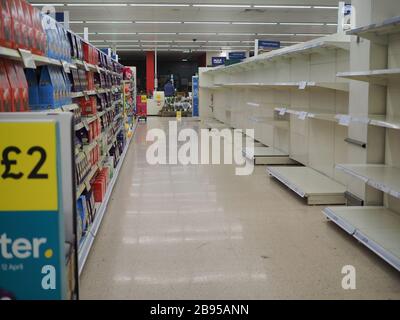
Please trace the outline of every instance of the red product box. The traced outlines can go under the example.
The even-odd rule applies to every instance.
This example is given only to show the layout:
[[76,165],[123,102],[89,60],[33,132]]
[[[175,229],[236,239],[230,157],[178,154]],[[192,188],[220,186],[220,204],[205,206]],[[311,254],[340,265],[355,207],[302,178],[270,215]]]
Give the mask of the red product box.
[[97,104],[96,97],[91,96],[88,101],[84,98],[80,98],[78,99],[78,103],[80,107],[81,111],[81,115],[85,116],[89,115],[93,115],[97,113]]
[[18,111],[28,111],[29,109],[29,96],[28,85],[24,71],[23,67],[20,63],[16,63],[15,62],[14,67],[18,82],[18,84],[20,99],[22,103],[22,109],[20,110],[15,110]]
[[8,2],[10,10],[12,27],[13,27],[14,40],[14,44],[13,48],[16,49],[21,46],[21,45],[23,41],[21,24],[19,20],[19,16],[17,4],[17,1],[12,0],[8,0]]
[[8,0],[0,0],[0,45],[1,45],[8,48],[15,48],[14,35],[14,30],[12,22],[11,13],[11,9],[10,4]]
[[13,61],[8,60],[4,60],[5,70],[6,70],[9,83],[10,87],[11,103],[11,111],[14,112],[18,111],[23,110],[23,103],[21,98],[18,80],[15,70]]
[[5,67],[3,60],[0,59],[0,112],[10,112],[12,111],[11,90]]
[[90,49],[90,45],[88,43],[84,42],[82,42],[83,55],[84,61],[87,61],[85,62],[90,63],[90,52],[89,54]]
[[105,183],[104,179],[98,178],[97,177],[92,186],[95,202],[103,202],[105,194]]
[[24,49],[31,50],[30,43],[30,41],[28,33],[29,32],[27,16],[25,14],[24,8],[24,4],[25,0],[12,0],[16,2],[18,13],[19,18],[18,19],[20,23],[20,27],[22,32],[22,42],[20,47]]
[[21,1],[25,21],[26,29],[28,42],[28,46],[30,51],[33,52],[33,51],[37,46],[34,29],[31,11],[32,6],[25,1]]
[[94,77],[94,76],[93,72],[86,72],[86,77],[88,85],[87,88],[89,90],[95,90]]

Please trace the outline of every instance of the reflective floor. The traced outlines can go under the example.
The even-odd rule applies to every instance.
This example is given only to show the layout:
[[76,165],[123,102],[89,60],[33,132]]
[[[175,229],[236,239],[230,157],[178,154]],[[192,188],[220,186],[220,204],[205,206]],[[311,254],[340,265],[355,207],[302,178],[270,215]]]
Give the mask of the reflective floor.
[[[320,207],[309,207],[299,198],[280,184],[266,175],[264,167],[257,167],[253,175],[241,177],[235,175],[235,165],[208,165],[190,166],[176,165],[150,166],[146,160],[146,151],[150,143],[146,143],[146,132],[152,128],[168,128],[168,119],[151,118],[148,123],[139,126],[131,146],[103,223],[81,278],[81,299],[354,299],[359,298],[400,299],[400,274],[354,239],[324,218]],[[342,267],[350,264],[356,268],[356,290],[342,290]],[[200,124],[186,119],[181,125],[198,129]]]

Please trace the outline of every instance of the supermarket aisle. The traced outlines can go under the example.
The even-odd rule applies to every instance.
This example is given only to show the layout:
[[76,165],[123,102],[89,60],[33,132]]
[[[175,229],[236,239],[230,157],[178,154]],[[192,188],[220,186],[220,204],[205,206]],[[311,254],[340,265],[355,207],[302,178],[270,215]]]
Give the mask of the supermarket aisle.
[[[148,128],[167,127],[169,120],[154,118],[146,125],[140,125],[128,155],[98,237],[81,278],[81,299],[250,299],[301,298],[400,298],[400,277],[398,273],[365,248],[354,241],[323,217],[320,207],[308,207],[289,191],[273,180],[268,178],[263,167],[257,167],[254,175],[247,177],[234,176],[234,166],[151,166],[147,164],[145,156],[148,145],[145,140]],[[354,265],[357,270],[357,291],[344,291],[341,286],[342,277],[341,270],[344,265]],[[199,123],[184,121],[185,126],[198,128]]]

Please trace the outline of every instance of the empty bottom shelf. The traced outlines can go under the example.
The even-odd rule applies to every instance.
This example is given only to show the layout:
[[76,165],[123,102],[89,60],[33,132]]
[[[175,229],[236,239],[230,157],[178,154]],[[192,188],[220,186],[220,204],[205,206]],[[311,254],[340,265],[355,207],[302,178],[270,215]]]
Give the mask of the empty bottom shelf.
[[384,207],[331,207],[323,210],[324,214],[347,232],[352,235],[363,244],[398,270],[400,271],[400,215]]
[[287,164],[294,164],[295,162],[289,158],[288,154],[281,151],[272,147],[262,147],[256,146],[252,148],[247,147],[243,149],[243,155],[250,160],[254,160],[255,165],[274,165],[278,164],[282,165]]
[[346,187],[326,176],[308,167],[284,167],[267,167],[267,173],[274,177],[300,196],[307,199],[307,204],[312,205],[346,204],[345,195]]

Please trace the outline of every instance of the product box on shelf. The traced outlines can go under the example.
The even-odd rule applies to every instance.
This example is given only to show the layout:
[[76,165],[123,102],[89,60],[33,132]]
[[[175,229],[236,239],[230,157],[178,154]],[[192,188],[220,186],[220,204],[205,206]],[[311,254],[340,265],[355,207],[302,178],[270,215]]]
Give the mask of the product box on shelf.
[[92,187],[94,195],[95,202],[99,203],[103,202],[106,191],[106,182],[105,177],[99,176],[97,176],[92,185]]
[[77,102],[80,107],[81,111],[81,113],[83,116],[94,115],[97,113],[97,104],[96,97],[92,96],[91,95],[87,101],[86,98],[81,98],[77,99]]
[[6,47],[11,48],[15,48],[14,34],[14,30],[12,20],[11,13],[10,4],[8,0],[0,0],[1,5],[0,8],[0,45]]
[[13,112],[24,111],[26,110],[26,106],[24,106],[23,95],[17,74],[14,65],[15,62],[5,59],[3,60],[8,79],[10,87],[11,107],[12,105],[11,111]]
[[40,104],[39,97],[39,85],[36,70],[32,69],[26,69],[25,72],[26,78],[28,83],[29,101],[29,105],[31,109],[35,109],[39,108],[39,102]]
[[11,90],[8,78],[6,69],[4,63],[2,59],[0,59],[0,112],[12,112],[13,110],[11,92]]
[[14,67],[17,78],[17,80],[19,92],[20,99],[22,104],[22,108],[18,110],[19,109],[15,110],[18,112],[23,111],[28,111],[29,109],[29,93],[28,84],[25,75],[23,66],[19,63],[14,63]]
[[78,230],[79,230],[78,234],[80,237],[84,236],[88,228],[88,216],[87,203],[85,195],[81,195],[77,202],[78,227],[79,225]]

